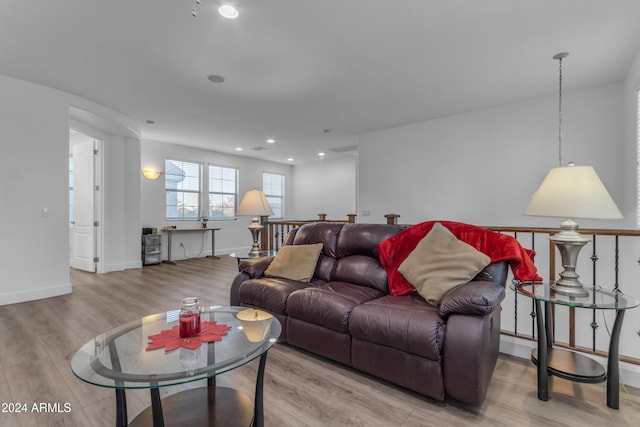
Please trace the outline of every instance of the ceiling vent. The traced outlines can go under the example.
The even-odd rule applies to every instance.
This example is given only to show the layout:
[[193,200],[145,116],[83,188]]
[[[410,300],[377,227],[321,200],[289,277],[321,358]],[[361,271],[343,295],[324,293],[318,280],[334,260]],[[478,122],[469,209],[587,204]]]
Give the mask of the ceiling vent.
[[329,150],[336,153],[357,155],[358,153],[358,146],[356,145],[351,145],[349,146],[333,148]]

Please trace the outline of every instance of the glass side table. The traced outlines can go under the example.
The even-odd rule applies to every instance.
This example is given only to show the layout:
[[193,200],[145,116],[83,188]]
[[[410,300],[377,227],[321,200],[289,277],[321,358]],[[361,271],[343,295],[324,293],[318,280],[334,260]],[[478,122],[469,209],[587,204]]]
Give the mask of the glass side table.
[[277,250],[265,250],[267,251],[262,251],[258,254],[252,255],[247,252],[233,252],[228,255],[231,257],[236,259],[239,267],[240,262],[244,260],[255,259],[264,257],[277,256]]
[[[576,382],[593,383],[607,382],[607,406],[614,409],[619,409],[619,338],[625,311],[638,306],[640,303],[634,298],[623,293],[610,290],[605,290],[599,287],[587,288],[589,295],[585,297],[572,297],[555,294],[550,288],[553,282],[515,282],[510,286],[520,294],[533,299],[535,303],[538,344],[532,351],[531,360],[537,367],[538,399],[548,401],[549,376],[553,375]],[[610,337],[606,371],[600,363],[578,352],[552,347],[552,327],[551,304],[563,305],[571,307],[601,310],[615,310],[616,314],[614,325]],[[542,311],[542,305],[544,301],[544,317]]]

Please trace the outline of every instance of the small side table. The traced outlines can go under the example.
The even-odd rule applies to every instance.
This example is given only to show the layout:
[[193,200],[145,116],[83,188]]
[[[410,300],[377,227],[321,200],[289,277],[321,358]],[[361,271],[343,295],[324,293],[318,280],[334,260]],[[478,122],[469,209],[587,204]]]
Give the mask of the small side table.
[[[607,382],[607,406],[613,409],[619,409],[619,338],[625,311],[638,306],[640,303],[635,298],[616,291],[605,290],[599,287],[587,288],[589,295],[585,297],[570,297],[556,294],[549,288],[554,282],[514,282],[512,286],[519,294],[532,298],[535,302],[538,343],[537,347],[532,350],[531,360],[537,367],[538,399],[548,401],[549,376],[553,375],[576,382],[593,383]],[[582,308],[601,310],[616,310],[616,316],[610,339],[606,372],[603,366],[596,361],[580,353],[560,348],[553,348],[552,341],[552,326],[551,304]],[[542,311],[542,302],[544,302],[544,317]]]

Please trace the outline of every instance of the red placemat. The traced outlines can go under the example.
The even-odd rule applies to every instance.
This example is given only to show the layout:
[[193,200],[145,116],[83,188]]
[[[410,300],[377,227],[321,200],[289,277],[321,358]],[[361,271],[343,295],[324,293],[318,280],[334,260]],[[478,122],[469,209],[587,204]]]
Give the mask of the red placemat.
[[208,342],[221,341],[223,337],[231,327],[225,324],[219,324],[215,321],[205,321],[201,323],[201,331],[198,336],[186,338],[180,338],[179,326],[175,326],[167,330],[163,330],[158,334],[147,337],[151,340],[145,350],[152,350],[165,347],[165,353],[181,347],[193,350],[197,349],[203,342]]

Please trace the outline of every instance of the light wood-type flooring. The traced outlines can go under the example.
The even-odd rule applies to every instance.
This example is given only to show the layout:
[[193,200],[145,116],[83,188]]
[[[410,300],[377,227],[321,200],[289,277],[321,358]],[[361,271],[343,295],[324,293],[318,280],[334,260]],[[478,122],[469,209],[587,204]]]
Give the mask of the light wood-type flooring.
[[[73,293],[69,295],[0,307],[0,401],[7,410],[11,403],[28,404],[28,413],[0,413],[0,427],[47,426],[112,427],[115,423],[115,398],[112,390],[86,384],[75,377],[70,369],[70,358],[80,346],[100,333],[145,315],[176,308],[184,296],[198,296],[203,305],[229,305],[228,289],[237,270],[236,259],[224,257],[220,259],[204,258],[181,261],[176,265],[164,264],[120,272],[93,274],[72,270]],[[537,400],[535,370],[530,361],[500,355],[485,403],[479,408],[468,407],[451,400],[435,401],[286,345],[278,344],[269,353],[265,378],[265,422],[267,426],[461,426],[471,425],[504,426],[540,425],[623,426],[640,425],[640,390],[627,388],[621,391],[621,410],[612,410],[605,405],[605,384],[579,384],[553,377],[549,402]],[[218,385],[234,386],[252,397],[257,365],[255,361],[218,377]],[[150,405],[148,390],[127,391],[129,420]],[[66,413],[38,413],[32,411],[34,403],[59,404],[61,411],[68,404]],[[188,387],[204,386],[204,381],[192,384],[161,389],[164,396]]]

